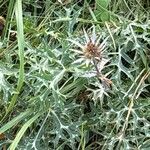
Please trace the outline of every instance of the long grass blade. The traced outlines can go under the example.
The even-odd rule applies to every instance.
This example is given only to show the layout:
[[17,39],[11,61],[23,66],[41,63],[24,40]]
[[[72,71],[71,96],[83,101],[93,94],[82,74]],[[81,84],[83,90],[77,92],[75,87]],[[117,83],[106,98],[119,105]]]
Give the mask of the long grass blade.
[[22,9],[22,2],[21,0],[17,0],[16,3],[15,8],[15,12],[17,25],[17,29],[18,45],[18,51],[20,63],[19,73],[19,77],[17,85],[16,93],[14,94],[12,98],[9,106],[6,112],[6,114],[3,119],[7,116],[7,115],[13,108],[17,100],[18,96],[19,93],[22,87],[24,80],[24,39],[23,24]]
[[30,128],[31,124],[43,113],[37,113],[37,114],[25,123],[20,130],[16,136],[16,137],[13,141],[9,148],[11,150],[15,150],[18,144],[25,132],[28,128],[29,126]]

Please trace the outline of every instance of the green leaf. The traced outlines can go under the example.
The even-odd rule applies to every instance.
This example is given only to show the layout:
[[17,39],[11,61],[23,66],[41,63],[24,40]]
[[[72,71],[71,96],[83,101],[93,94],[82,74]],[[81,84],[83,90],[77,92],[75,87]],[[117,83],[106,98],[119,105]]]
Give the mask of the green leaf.
[[110,19],[110,15],[108,11],[107,12],[107,8],[108,6],[110,1],[108,0],[96,0],[96,12],[95,10],[96,16],[101,17],[99,18],[103,21],[108,21]]
[[108,7],[110,0],[96,0],[96,4],[97,8],[101,11],[103,7],[104,8],[106,9]]
[[66,70],[64,68],[60,73],[56,75],[50,85],[51,88],[55,88],[58,83],[63,77],[64,74]]

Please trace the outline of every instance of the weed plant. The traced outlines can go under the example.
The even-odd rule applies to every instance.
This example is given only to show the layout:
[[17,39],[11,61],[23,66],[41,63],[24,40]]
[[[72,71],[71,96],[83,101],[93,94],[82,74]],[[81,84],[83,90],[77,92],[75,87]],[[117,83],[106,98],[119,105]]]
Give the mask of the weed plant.
[[40,1],[26,0],[6,0],[1,2],[0,14],[6,18],[5,27],[1,36],[0,45],[0,145],[0,149],[21,150],[150,150],[150,44],[150,4],[149,0],[94,0],[96,1],[84,0],[77,1],[69,0],[44,0]]

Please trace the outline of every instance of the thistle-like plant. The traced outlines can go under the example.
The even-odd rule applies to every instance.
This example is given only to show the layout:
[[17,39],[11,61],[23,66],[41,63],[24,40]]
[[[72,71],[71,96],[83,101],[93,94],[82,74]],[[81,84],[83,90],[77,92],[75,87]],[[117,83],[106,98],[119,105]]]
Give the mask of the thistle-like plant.
[[[82,44],[76,40],[68,39],[70,41],[77,46],[76,49],[75,49],[71,49],[76,53],[77,53],[79,58],[77,58],[77,60],[72,63],[74,64],[76,63],[80,65],[84,65],[87,67],[91,65],[90,70],[93,70],[93,66],[95,69],[94,73],[93,75],[97,76],[97,79],[104,85],[102,86],[106,89],[111,87],[112,81],[106,77],[110,73],[106,73],[105,75],[102,74],[102,70],[104,69],[106,64],[108,63],[110,59],[106,58],[106,53],[105,53],[107,49],[107,41],[108,37],[102,40],[102,37],[98,35],[96,35],[96,28],[93,24],[92,31],[92,35],[87,35],[91,33],[88,33],[86,32],[84,28],[83,27],[84,35],[84,43]],[[77,50],[79,48],[81,49]]]

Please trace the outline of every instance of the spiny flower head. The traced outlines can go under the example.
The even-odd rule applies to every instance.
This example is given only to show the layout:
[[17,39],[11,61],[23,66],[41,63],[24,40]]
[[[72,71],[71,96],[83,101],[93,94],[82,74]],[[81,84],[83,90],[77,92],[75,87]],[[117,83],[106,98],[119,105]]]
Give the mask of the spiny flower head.
[[[90,63],[93,63],[93,59],[94,59],[100,62],[101,61],[103,57],[103,53],[106,45],[107,38],[102,41],[104,42],[100,43],[101,37],[102,36],[97,37],[96,34],[95,26],[93,26],[92,29],[93,29],[92,31],[92,35],[89,36],[87,32],[83,28],[84,33],[85,41],[82,45],[81,43],[77,41],[72,39],[68,39],[68,41],[69,41],[76,45],[78,48],[76,49],[71,49],[76,53],[80,55],[79,57],[81,57],[74,62],[75,63],[81,63],[85,62],[87,67]],[[82,50],[78,50],[79,47]]]
[[96,45],[94,45],[96,44],[91,41],[93,40],[90,40],[85,46],[83,50],[83,52],[86,58],[92,59],[93,58],[100,58],[101,52],[100,48]]

